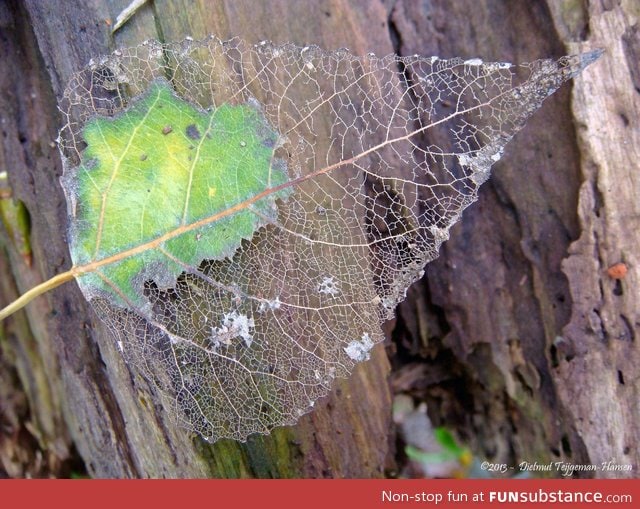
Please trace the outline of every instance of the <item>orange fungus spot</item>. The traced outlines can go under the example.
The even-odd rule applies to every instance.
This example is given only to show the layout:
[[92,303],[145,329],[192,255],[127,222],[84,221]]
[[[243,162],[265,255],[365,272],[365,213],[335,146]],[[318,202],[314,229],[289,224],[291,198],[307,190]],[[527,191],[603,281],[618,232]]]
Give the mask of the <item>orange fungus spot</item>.
[[628,271],[628,266],[624,263],[620,262],[611,266],[607,269],[607,273],[612,279],[616,279],[618,280],[623,279],[626,275]]

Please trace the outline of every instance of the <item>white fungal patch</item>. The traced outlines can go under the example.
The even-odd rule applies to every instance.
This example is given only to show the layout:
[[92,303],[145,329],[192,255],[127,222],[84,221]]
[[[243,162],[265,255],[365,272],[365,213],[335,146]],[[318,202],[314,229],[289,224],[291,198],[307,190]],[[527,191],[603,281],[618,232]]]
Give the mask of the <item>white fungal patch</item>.
[[457,156],[459,164],[462,166],[469,166],[471,162],[471,158],[469,155],[465,154],[458,154]]
[[389,310],[390,309],[394,309],[397,303],[397,301],[391,297],[389,296],[385,296],[382,300],[382,305],[385,309]]
[[473,66],[479,66],[483,64],[483,60],[482,60],[478,58],[474,58],[464,61],[465,66],[466,65]]
[[438,246],[444,242],[449,239],[449,227],[442,228],[434,225],[428,228],[429,231],[433,237],[434,241]]
[[281,306],[281,302],[278,296],[274,299],[272,300],[266,300],[261,302],[258,308],[258,312],[262,314],[263,313],[270,310],[276,310],[280,308]]
[[340,286],[338,282],[336,282],[332,276],[324,276],[321,282],[318,286],[318,292],[321,294],[329,295],[334,298],[340,294]]
[[233,311],[223,315],[222,324],[218,327],[212,327],[212,333],[211,338],[214,348],[222,346],[230,346],[234,338],[241,338],[247,347],[251,346],[253,339],[251,331],[255,326],[254,320],[243,314]]
[[370,337],[368,333],[364,333],[359,341],[357,340],[351,341],[347,347],[343,349],[351,359],[357,362],[367,361],[370,357],[370,350],[373,348],[374,344]]

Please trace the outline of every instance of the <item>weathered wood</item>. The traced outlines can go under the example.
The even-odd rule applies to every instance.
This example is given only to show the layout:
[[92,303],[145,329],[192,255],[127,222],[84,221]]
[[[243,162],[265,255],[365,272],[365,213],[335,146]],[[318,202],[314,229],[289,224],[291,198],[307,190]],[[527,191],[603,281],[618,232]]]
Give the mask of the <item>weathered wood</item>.
[[[151,38],[171,40],[208,35],[320,45],[329,50],[345,46],[357,53],[419,53],[517,62],[562,55],[567,52],[603,46],[608,53],[571,86],[553,96],[508,147],[505,156],[437,259],[400,309],[394,335],[403,359],[425,364],[434,377],[403,389],[428,402],[432,421],[453,428],[478,456],[509,463],[557,460],[586,465],[607,461],[638,466],[638,431],[640,380],[637,375],[640,296],[638,288],[639,158],[640,42],[633,2],[539,2],[496,0],[370,2],[338,0],[315,2],[264,1],[150,1],[112,37],[109,26],[129,0],[44,2],[11,0],[0,4],[0,114],[2,118],[0,169],[7,169],[15,196],[24,201],[31,213],[34,266],[30,270],[7,245],[12,278],[2,278],[1,303],[70,265],[64,235],[66,208],[57,179],[62,172],[57,151],[51,144],[60,126],[55,104],[68,78],[91,58]],[[0,373],[0,398],[13,391],[13,402],[0,400],[11,412],[12,436],[0,435],[17,459],[8,468],[0,446],[4,469],[14,475],[68,475],[75,446],[91,475],[107,477],[367,477],[383,475],[395,439],[390,426],[391,402],[386,380],[389,365],[382,348],[347,381],[342,381],[323,405],[297,425],[239,444],[226,440],[210,446],[172,427],[144,380],[132,377],[111,339],[74,284],[68,284],[30,304],[25,313],[5,323],[1,365],[17,367]],[[630,268],[624,280],[611,280],[605,269],[620,261]],[[37,469],[27,465],[40,450],[48,460]],[[633,472],[595,472],[595,476],[635,476]],[[15,389],[18,378],[23,383],[23,396]],[[401,374],[400,356],[393,361]]]
[[[453,228],[451,238],[443,247],[440,257],[428,267],[425,288],[438,308],[449,331],[441,340],[444,349],[450,349],[471,386],[466,389],[471,404],[463,405],[454,392],[452,402],[444,401],[443,408],[449,408],[440,422],[459,422],[483,456],[513,465],[517,458],[541,462],[562,455],[562,436],[575,437],[565,426],[571,424],[558,417],[557,393],[551,378],[547,347],[569,319],[571,303],[567,282],[561,271],[561,262],[570,243],[578,234],[575,210],[579,183],[578,153],[568,108],[569,87],[562,87],[532,118],[506,149],[505,157],[494,167],[492,177],[480,192],[479,201],[466,212],[461,223]],[[408,53],[426,47],[426,51],[448,56],[477,57],[499,61],[530,61],[542,57],[563,55],[565,50],[551,28],[549,16],[544,6],[530,2],[469,2],[435,2],[427,17],[416,12],[417,5],[410,1],[397,4],[392,17],[402,36],[401,51]],[[571,443],[579,462],[587,459],[579,453],[581,445]],[[478,15],[464,17],[465,12]]]
[[[456,426],[482,456],[515,465],[522,461],[559,461],[600,467],[604,461],[635,467],[630,471],[583,473],[603,477],[637,476],[639,399],[637,336],[640,306],[637,278],[639,180],[638,163],[638,13],[629,2],[613,3],[594,1],[585,3],[541,2],[430,2],[429,9],[408,0],[395,3],[391,16],[401,53],[422,52],[506,61],[523,61],[602,47],[607,53],[572,84],[551,97],[506,150],[505,158],[495,166],[492,179],[481,189],[479,202],[469,209],[421,283],[428,305],[418,308],[414,299],[400,306],[404,330],[415,331],[413,339],[404,340],[414,352],[439,352],[435,362],[429,361],[434,371],[441,372],[439,362],[446,361],[450,376],[420,393],[431,403],[430,413],[437,422]],[[605,273],[608,266],[623,261],[630,269],[625,280],[614,281]]]
[[[64,204],[55,197],[57,185],[56,171],[57,151],[53,142],[57,135],[56,101],[51,91],[48,74],[44,71],[35,38],[23,8],[17,3],[1,3],[0,8],[0,91],[0,171],[7,171],[15,197],[24,200],[31,213],[33,257],[33,266],[29,268],[4,237],[0,247],[3,251],[0,271],[2,281],[0,294],[3,304],[16,297],[17,293],[35,285],[62,268],[67,250],[61,238],[56,242],[49,243],[50,231],[58,238],[64,230],[65,217]],[[0,370],[0,425],[3,431],[0,437],[0,465],[16,476],[41,476],[53,471],[64,476],[70,466],[71,442],[63,415],[64,398],[60,376],[59,351],[47,323],[52,309],[47,298],[35,303],[20,316],[0,326],[0,354],[3,366]],[[23,394],[16,390],[14,373],[22,382]],[[14,385],[14,394],[3,391]],[[29,405],[21,405],[22,397]]]
[[[580,224],[580,236],[570,246],[561,266],[568,279],[573,305],[571,319],[563,330],[559,363],[553,374],[559,395],[587,450],[590,461],[597,465],[634,465],[633,472],[622,472],[608,467],[600,471],[602,477],[637,477],[640,463],[640,428],[637,423],[640,416],[640,350],[638,344],[640,327],[640,155],[640,5],[623,1],[619,5],[593,1],[578,17],[572,10],[556,10],[553,19],[567,47],[574,51],[597,47],[605,48],[607,53],[601,64],[592,69],[574,86],[571,107],[576,124],[581,165],[581,181],[577,211]],[[607,270],[620,262],[629,269],[621,280]],[[585,21],[575,28],[575,18]]]

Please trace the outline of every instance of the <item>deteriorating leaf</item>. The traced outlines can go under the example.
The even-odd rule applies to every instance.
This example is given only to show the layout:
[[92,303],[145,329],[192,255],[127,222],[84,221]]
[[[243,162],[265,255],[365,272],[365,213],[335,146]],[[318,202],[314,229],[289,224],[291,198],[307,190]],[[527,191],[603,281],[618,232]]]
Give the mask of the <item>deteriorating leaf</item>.
[[523,65],[415,57],[355,57],[345,50],[329,53],[316,47],[276,46],[266,42],[253,47],[237,39],[225,42],[214,38],[163,45],[153,42],[112,54],[76,75],[65,92],[62,109],[67,121],[59,139],[66,164],[63,182],[68,199],[74,272],[84,293],[112,331],[131,367],[153,382],[174,419],[212,441],[226,436],[243,441],[252,432],[266,433],[275,426],[293,423],[331,389],[333,378],[347,376],[383,338],[380,326],[433,257],[464,209],[477,198],[477,190],[511,138],[548,95],[598,57],[595,53]]
[[78,280],[87,298],[100,297],[119,307],[145,307],[144,282],[152,279],[162,288],[175,287],[177,275],[207,259],[220,259],[234,254],[243,239],[250,239],[257,228],[276,219],[275,199],[286,195],[282,192],[270,194],[229,214],[229,210],[241,205],[265,190],[285,182],[284,162],[272,157],[278,134],[269,127],[259,111],[252,107],[223,105],[209,113],[199,111],[188,103],[176,97],[166,80],[160,79],[152,83],[147,93],[114,119],[97,117],[87,121],[82,133],[87,146],[82,155],[82,164],[73,172],[66,173],[63,182],[69,201],[75,204],[70,233],[71,253],[74,266],[84,265],[135,250],[125,257],[97,268]]

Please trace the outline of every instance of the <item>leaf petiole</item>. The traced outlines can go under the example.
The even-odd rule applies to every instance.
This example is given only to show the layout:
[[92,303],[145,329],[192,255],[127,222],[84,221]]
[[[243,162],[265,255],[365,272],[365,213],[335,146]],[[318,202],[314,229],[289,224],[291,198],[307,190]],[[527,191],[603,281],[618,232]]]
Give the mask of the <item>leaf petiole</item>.
[[63,284],[64,283],[73,279],[78,275],[77,268],[72,268],[72,269],[57,275],[43,282],[29,290],[0,311],[0,321],[1,321],[22,308],[34,299],[44,293]]

